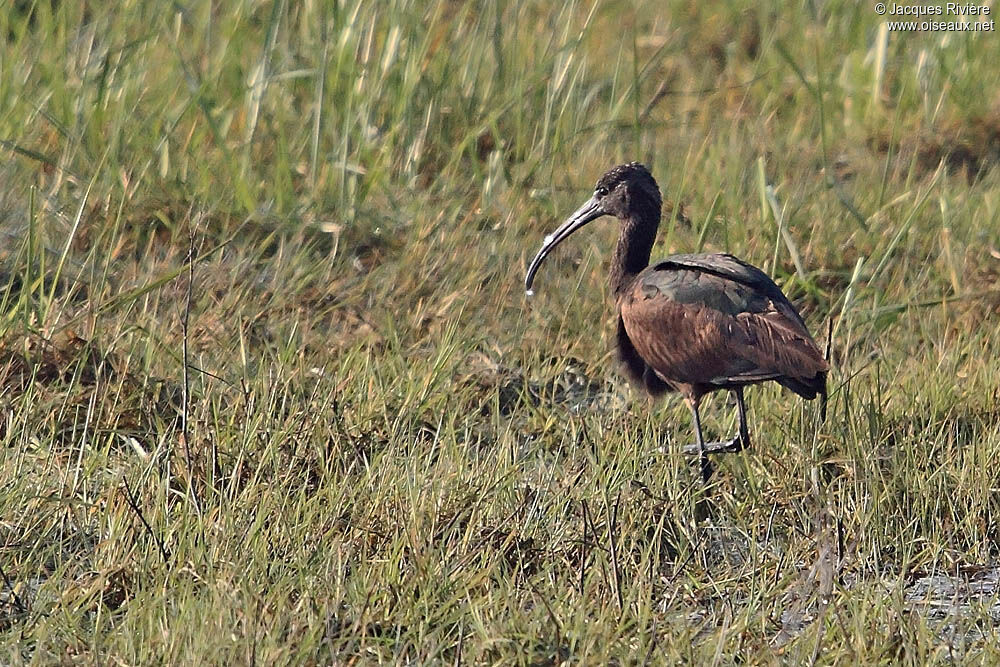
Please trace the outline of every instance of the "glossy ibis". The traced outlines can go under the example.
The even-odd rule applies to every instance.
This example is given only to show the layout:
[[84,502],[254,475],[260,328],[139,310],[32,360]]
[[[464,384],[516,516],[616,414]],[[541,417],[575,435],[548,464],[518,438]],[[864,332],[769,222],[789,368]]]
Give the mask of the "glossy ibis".
[[[798,312],[771,279],[759,269],[729,254],[688,254],[671,256],[651,266],[649,261],[661,216],[660,188],[646,167],[636,162],[613,167],[598,180],[593,196],[546,238],[527,270],[525,287],[529,295],[536,272],[549,253],[565,239],[591,221],[608,214],[621,221],[621,231],[610,269],[610,281],[618,312],[617,333],[618,354],[628,378],[654,396],[673,391],[681,393],[690,409],[697,442],[685,448],[685,453],[698,453],[703,477],[707,481],[711,473],[708,453],[739,451],[749,446],[743,391],[744,386],[773,380],[807,399],[825,396],[828,365]],[[739,432],[728,441],[704,442],[698,408],[703,395],[723,389],[733,392],[738,412]]]

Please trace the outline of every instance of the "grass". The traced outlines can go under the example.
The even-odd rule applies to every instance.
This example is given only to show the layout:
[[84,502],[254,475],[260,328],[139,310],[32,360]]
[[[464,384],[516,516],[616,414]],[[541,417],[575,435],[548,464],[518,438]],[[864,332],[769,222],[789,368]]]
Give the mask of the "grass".
[[[1000,568],[997,479],[1000,450],[1000,187],[1000,105],[994,33],[886,33],[865,3],[808,3],[779,12],[735,3],[647,2],[337,2],[93,3],[28,0],[0,12],[0,173],[0,391],[3,489],[0,493],[0,655],[3,663],[354,663],[989,662],[998,660],[996,578]],[[753,450],[724,459],[709,489],[678,449],[692,437],[686,410],[676,399],[651,405],[616,374],[605,270],[616,225],[598,222],[548,260],[531,301],[521,291],[525,262],[546,233],[582,200],[604,168],[634,158],[650,164],[669,201],[655,252],[733,251],[768,271],[799,306],[819,339],[831,319],[835,331],[830,419],[817,425],[815,407],[768,385],[749,393]],[[706,427],[717,436],[734,428],[732,413],[720,396],[706,409]]]

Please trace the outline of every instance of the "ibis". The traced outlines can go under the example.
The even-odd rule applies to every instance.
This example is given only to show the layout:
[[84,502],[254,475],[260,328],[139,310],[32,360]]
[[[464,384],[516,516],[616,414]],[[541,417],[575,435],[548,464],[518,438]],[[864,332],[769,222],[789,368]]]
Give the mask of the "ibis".
[[[750,446],[744,398],[744,387],[772,380],[808,400],[825,396],[828,365],[798,311],[766,273],[731,254],[674,254],[650,266],[650,256],[661,217],[661,192],[649,169],[636,161],[609,169],[598,181],[592,196],[546,239],[528,267],[524,287],[530,296],[537,270],[553,250],[576,231],[600,217],[611,216],[620,220],[620,234],[610,267],[610,284],[617,311],[617,350],[625,375],[637,386],[654,396],[677,391],[691,410],[696,442],[684,448],[684,452],[698,455],[702,477],[707,483],[712,472],[709,454],[740,451]],[[738,433],[728,440],[705,442],[698,409],[705,394],[725,389],[734,395],[738,419]]]

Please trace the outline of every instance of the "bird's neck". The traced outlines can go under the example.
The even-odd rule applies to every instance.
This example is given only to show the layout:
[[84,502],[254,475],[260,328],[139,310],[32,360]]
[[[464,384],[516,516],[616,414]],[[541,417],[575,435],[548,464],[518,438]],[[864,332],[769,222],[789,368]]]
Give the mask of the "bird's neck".
[[651,203],[633,212],[629,218],[622,223],[620,235],[612,261],[610,273],[611,288],[617,297],[624,292],[636,275],[648,266],[651,252],[655,240],[660,218],[659,206],[655,206]]

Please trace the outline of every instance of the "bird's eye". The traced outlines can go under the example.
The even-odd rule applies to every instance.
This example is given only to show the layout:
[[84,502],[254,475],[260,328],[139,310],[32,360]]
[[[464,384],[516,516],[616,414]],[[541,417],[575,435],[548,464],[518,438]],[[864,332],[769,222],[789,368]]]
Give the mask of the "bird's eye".
[[606,196],[608,193],[608,189],[603,186],[598,186],[595,191],[595,196],[599,198]]

